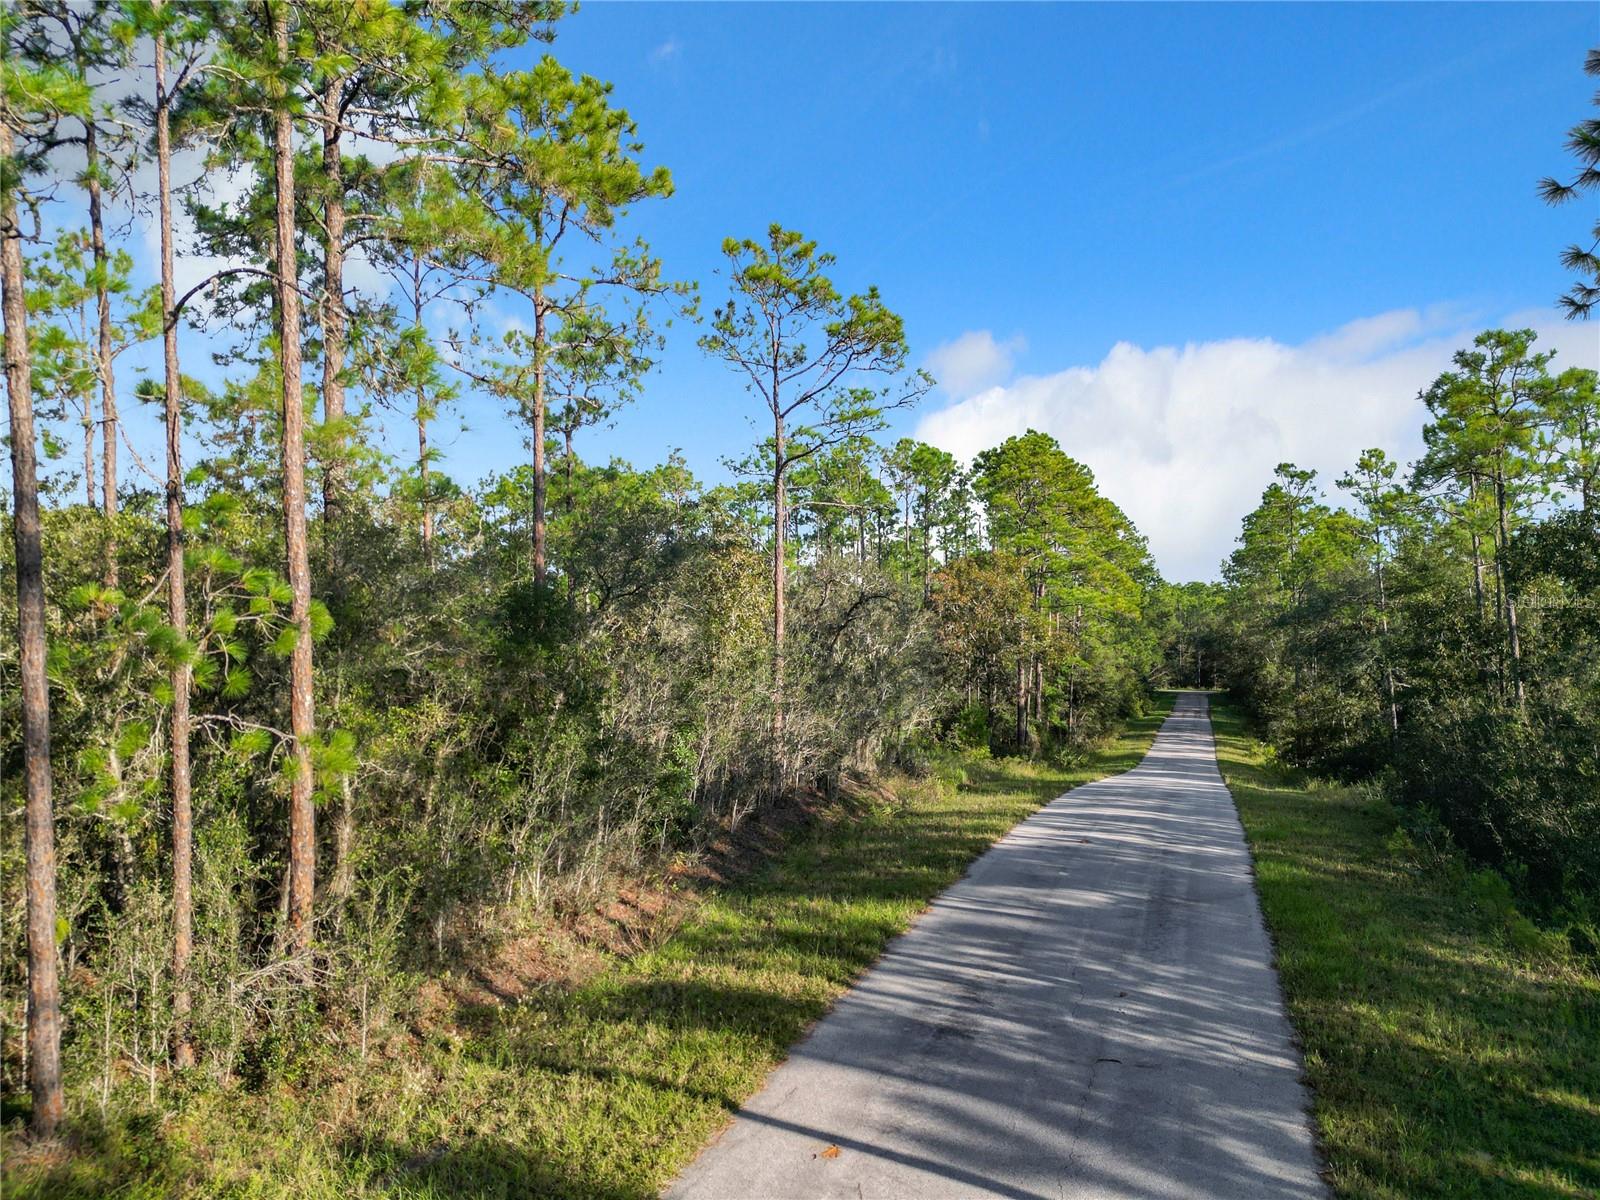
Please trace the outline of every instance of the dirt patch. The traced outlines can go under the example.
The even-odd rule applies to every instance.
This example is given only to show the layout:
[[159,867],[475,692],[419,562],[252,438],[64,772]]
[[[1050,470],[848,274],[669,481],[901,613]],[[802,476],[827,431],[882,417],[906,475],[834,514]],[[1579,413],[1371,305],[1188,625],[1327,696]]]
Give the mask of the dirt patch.
[[847,775],[833,795],[816,788],[789,793],[780,802],[762,807],[735,826],[725,823],[714,832],[698,856],[672,868],[675,877],[698,889],[724,887],[748,876],[782,853],[801,830],[858,815],[864,810],[895,802],[895,795],[883,782]]
[[691,916],[705,893],[732,885],[767,865],[808,828],[855,817],[865,810],[898,803],[895,791],[882,782],[851,776],[831,796],[819,788],[797,791],[744,817],[736,826],[725,821],[714,830],[698,853],[684,856],[650,877],[616,877],[602,900],[584,909],[550,916],[535,929],[477,945],[462,962],[460,973],[430,980],[419,989],[415,1014],[419,1030],[457,1027],[463,1009],[516,1003],[541,988],[578,986],[609,962],[658,947]]
[[11,1137],[8,1131],[5,1149],[7,1175],[25,1168],[43,1173],[62,1168],[67,1165],[78,1148],[77,1144],[69,1135],[37,1142],[30,1137]]

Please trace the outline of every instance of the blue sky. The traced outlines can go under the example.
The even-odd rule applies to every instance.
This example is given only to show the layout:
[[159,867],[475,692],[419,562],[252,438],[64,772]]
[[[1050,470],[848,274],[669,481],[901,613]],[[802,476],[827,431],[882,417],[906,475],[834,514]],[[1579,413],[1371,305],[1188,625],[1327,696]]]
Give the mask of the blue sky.
[[656,5],[595,3],[564,25],[555,51],[573,67],[616,81],[616,96],[638,120],[649,158],[673,170],[678,196],[637,221],[671,264],[704,278],[720,238],[781,220],[814,235],[841,257],[841,276],[879,284],[925,347],[976,325],[1024,333],[1044,366],[1096,357],[1119,338],[1158,343],[1256,333],[1297,340],[1366,313],[1451,300],[1519,308],[1548,302],[1564,282],[1550,250],[1572,236],[1578,215],[1531,204],[1533,179],[1563,165],[1560,136],[1582,114],[1590,91],[1579,69],[1585,47],[1600,39],[1594,6],[1430,6]]
[[[1054,431],[1149,533],[1159,561],[1172,577],[1211,575],[1278,457],[1314,461],[1331,480],[1352,448],[1378,443],[1405,457],[1421,421],[1414,395],[1472,330],[1512,318],[1548,331],[1570,363],[1596,359],[1597,328],[1564,326],[1550,307],[1567,282],[1555,255],[1593,219],[1592,208],[1546,209],[1533,193],[1536,178],[1568,169],[1563,132],[1586,114],[1593,83],[1580,70],[1585,48],[1600,42],[1595,5],[687,5],[593,3],[562,24],[553,52],[571,67],[615,82],[615,100],[636,118],[648,161],[673,171],[676,197],[638,208],[626,228],[647,238],[676,277],[697,280],[714,301],[721,238],[757,234],[775,219],[805,232],[838,256],[837,281],[852,291],[872,282],[905,318],[915,358],[935,365],[948,384],[895,424],[967,454],[1031,423]],[[736,378],[698,355],[693,329],[679,325],[643,400],[579,451],[653,463],[677,446],[709,477],[756,436]],[[460,408],[470,432],[441,428],[449,472],[468,482],[523,455],[492,403],[468,399]]]

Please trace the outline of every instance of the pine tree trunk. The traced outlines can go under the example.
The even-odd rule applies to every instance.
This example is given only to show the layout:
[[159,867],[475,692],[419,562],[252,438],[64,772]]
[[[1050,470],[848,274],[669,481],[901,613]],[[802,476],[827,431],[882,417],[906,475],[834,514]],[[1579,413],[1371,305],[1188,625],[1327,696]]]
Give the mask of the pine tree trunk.
[[1016,740],[1019,753],[1025,749],[1027,737],[1027,706],[1026,661],[1025,657],[1019,653],[1016,670]]
[[[155,36],[156,133],[158,178],[158,214],[161,248],[160,284],[163,320],[164,406],[166,450],[165,506],[168,586],[168,623],[182,640],[187,636],[186,584],[183,539],[183,500],[181,383],[176,326],[170,170],[170,99],[166,87],[164,35]],[[169,729],[173,862],[173,947],[174,1060],[179,1068],[193,1066],[194,1054],[189,1035],[189,1016],[192,1006],[188,974],[192,950],[192,857],[193,835],[190,753],[190,667],[186,662],[171,668],[172,698]]]
[[573,476],[574,472],[573,445],[573,429],[570,424],[562,429],[564,445],[564,483],[565,491],[563,501],[564,510],[570,516],[574,508]]
[[1386,587],[1380,548],[1375,564],[1379,603],[1380,634],[1390,730],[1391,757],[1398,752],[1398,715],[1397,692],[1389,646],[1389,623],[1387,609]]
[[1595,449],[1594,429],[1588,408],[1579,411],[1578,453],[1574,456],[1579,465],[1580,477],[1580,511],[1586,519],[1594,513],[1594,491],[1596,476],[1593,457]]
[[346,216],[342,170],[341,131],[339,127],[344,80],[336,77],[328,82],[322,94],[323,154],[326,195],[325,203],[324,288],[320,314],[323,345],[323,368],[322,389],[324,420],[333,431],[330,454],[324,468],[323,483],[324,538],[327,544],[329,563],[335,558],[345,482],[345,440],[341,431],[346,409],[343,377],[347,321],[343,297],[344,247]]
[[418,443],[419,485],[421,493],[421,533],[426,565],[431,572],[434,568],[434,524],[430,498],[431,481],[430,474],[430,456],[427,432],[427,419],[422,392],[419,387],[416,399],[417,403],[416,416]]
[[[25,843],[28,998],[25,1043],[33,1101],[31,1127],[40,1138],[53,1136],[63,1117],[60,1047],[61,1010],[56,941],[56,877],[50,749],[50,721],[46,661],[46,626],[40,522],[23,259],[15,189],[7,187],[0,204],[0,306],[3,310],[5,368],[9,405],[13,489],[23,767],[25,782]],[[5,115],[0,113],[0,159],[10,159],[14,139]]]
[[[315,821],[310,751],[314,733],[313,667],[310,612],[311,590],[306,515],[304,410],[302,381],[301,314],[296,264],[293,121],[287,106],[280,104],[275,114],[274,141],[276,257],[282,387],[282,482],[287,573],[292,596],[290,616],[298,634],[290,660],[290,712],[294,759],[289,806],[289,894],[287,943],[292,955],[308,952],[312,939],[315,862]],[[280,65],[287,67],[289,58],[289,6],[281,1],[271,8]]]
[[[925,524],[922,529],[923,551],[923,565],[922,598],[925,606],[928,602],[931,592],[931,567],[932,563],[931,550],[931,526]],[[924,501],[926,505],[926,496]]]
[[92,398],[86,394],[82,398],[81,413],[83,474],[86,506],[92,510],[98,507],[95,489],[94,439],[93,434],[94,426]]
[[342,781],[341,805],[335,827],[334,864],[328,888],[329,898],[342,903],[348,900],[353,891],[354,873],[353,851],[356,827],[352,780],[347,776]]
[[1495,484],[1498,537],[1496,552],[1497,590],[1502,599],[1515,701],[1520,714],[1526,715],[1525,687],[1522,671],[1520,639],[1516,607],[1504,561],[1509,549],[1509,536],[1505,482],[1503,470],[1497,466]]
[[774,427],[775,431],[773,477],[774,532],[773,547],[773,575],[774,631],[772,651],[772,708],[771,723],[773,791],[775,795],[781,791],[784,774],[785,702],[786,565],[788,508],[785,477],[786,433],[778,401],[778,373],[775,367],[773,374]]
[[[425,391],[419,381],[415,391],[415,407],[418,437],[418,456],[422,519],[421,528],[425,561],[430,572],[434,567],[434,524],[431,501],[430,461],[427,434],[427,409]],[[414,328],[421,332],[423,316],[421,257],[413,253],[413,310]]]
[[1468,496],[1467,519],[1469,523],[1469,531],[1473,572],[1473,590],[1477,614],[1480,621],[1485,618],[1485,588],[1481,544],[1481,540],[1476,528],[1471,526],[1475,516],[1477,489],[1476,479],[1469,474],[1467,480]]
[[92,253],[96,269],[96,293],[98,326],[97,371],[101,387],[102,441],[102,510],[108,525],[105,547],[104,581],[107,587],[115,587],[118,581],[117,548],[114,523],[117,516],[117,454],[118,416],[115,396],[111,309],[108,284],[109,258],[104,232],[101,185],[98,174],[97,130],[93,121],[85,122],[85,153]]
[[1476,610],[1481,621],[1485,614],[1485,593],[1484,570],[1480,535],[1475,530],[1471,535],[1471,550],[1473,574],[1473,588]]
[[547,332],[545,307],[541,289],[537,289],[535,298],[533,447],[534,469],[534,579],[536,589],[543,590],[547,577],[546,518],[547,490],[545,453],[546,401],[546,373],[545,356]]

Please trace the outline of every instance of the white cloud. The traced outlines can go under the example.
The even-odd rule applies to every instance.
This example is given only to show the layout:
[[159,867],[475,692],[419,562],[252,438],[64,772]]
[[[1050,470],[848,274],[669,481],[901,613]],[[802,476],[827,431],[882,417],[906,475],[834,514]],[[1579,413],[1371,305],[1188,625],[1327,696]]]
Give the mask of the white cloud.
[[965,332],[952,341],[937,346],[926,357],[925,364],[944,392],[959,399],[968,397],[981,390],[996,384],[1010,375],[1015,355],[1025,349],[1025,340],[1019,336],[999,342],[988,329]]
[[[1254,507],[1276,464],[1285,460],[1316,469],[1326,491],[1365,447],[1379,446],[1407,462],[1417,455],[1426,412],[1417,394],[1449,363],[1450,354],[1486,324],[1538,329],[1541,348],[1559,350],[1557,365],[1600,366],[1600,342],[1593,327],[1565,323],[1548,311],[1515,313],[1498,322],[1470,322],[1444,309],[1396,311],[1358,320],[1299,345],[1245,338],[1149,348],[1118,342],[1100,363],[988,387],[922,417],[916,435],[964,458],[1031,428],[1052,434],[1070,454],[1093,468],[1102,490],[1123,508],[1146,535],[1164,575],[1172,579],[1213,578],[1236,538],[1241,517]],[[941,348],[979,377],[989,334],[968,334]]]
[[664,41],[653,48],[649,54],[649,61],[656,64],[663,63],[676,58],[680,55],[682,48],[682,41],[675,35],[671,35]]

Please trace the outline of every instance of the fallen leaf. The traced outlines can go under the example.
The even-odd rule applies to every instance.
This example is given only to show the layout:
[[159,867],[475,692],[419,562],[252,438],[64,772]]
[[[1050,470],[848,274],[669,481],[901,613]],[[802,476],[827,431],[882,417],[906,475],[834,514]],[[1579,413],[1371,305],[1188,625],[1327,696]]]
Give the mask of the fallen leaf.
[[840,1148],[836,1145],[830,1145],[820,1152],[819,1157],[826,1159],[833,1159],[839,1157],[840,1153]]

